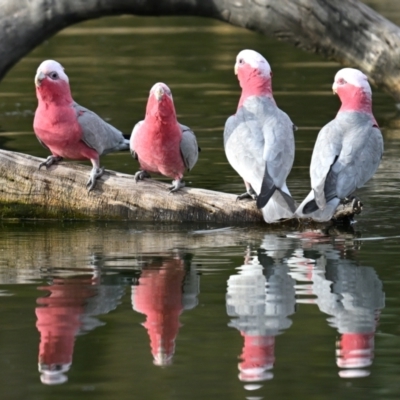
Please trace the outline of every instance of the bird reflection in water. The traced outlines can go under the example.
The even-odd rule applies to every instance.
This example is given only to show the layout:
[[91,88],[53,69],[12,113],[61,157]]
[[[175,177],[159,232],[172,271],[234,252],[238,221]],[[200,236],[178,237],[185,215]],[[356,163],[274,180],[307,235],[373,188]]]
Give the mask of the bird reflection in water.
[[[385,297],[381,281],[373,268],[358,265],[352,258],[357,248],[353,235],[352,246],[347,234],[343,234],[335,239],[322,232],[309,232],[299,236],[302,240],[303,253],[306,260],[310,260],[311,269],[312,293],[316,297],[314,301],[321,311],[331,316],[328,320],[329,325],[338,330],[339,337],[336,344],[336,364],[340,368],[339,377],[346,378],[364,377],[370,374],[367,368],[372,364],[374,356],[374,337],[380,313],[385,306]],[[297,264],[291,258],[292,264]]]
[[132,306],[135,311],[146,315],[146,321],[143,325],[147,330],[150,340],[151,351],[154,364],[160,366],[167,366],[171,364],[175,349],[175,342],[180,326],[179,318],[183,310],[189,310],[194,308],[198,305],[199,283],[199,277],[191,263],[192,256],[188,254],[182,255],[177,252],[172,255],[152,257],[143,257],[144,266],[137,284],[132,286]]
[[354,261],[340,258],[337,253],[331,252],[322,255],[316,261],[313,279],[313,291],[317,297],[317,304],[321,311],[332,316],[327,322],[337,330],[340,335],[337,342],[336,361],[340,369],[339,376],[346,378],[368,376],[369,372],[366,368],[372,364],[374,353],[374,337],[380,312],[385,307],[385,297],[382,287],[382,283],[373,268],[356,265]]
[[259,383],[273,378],[272,368],[275,362],[275,337],[291,326],[292,321],[287,317],[295,312],[295,281],[288,273],[290,268],[282,261],[287,251],[279,247],[280,243],[275,241],[271,234],[272,242],[267,245],[269,250],[261,249],[254,255],[248,248],[243,265],[237,268],[238,273],[229,277],[226,298],[227,315],[233,317],[228,325],[239,330],[244,340],[244,344],[238,365],[239,371],[239,379],[245,383],[245,390],[256,390],[263,386]]
[[40,334],[39,359],[38,366],[42,383],[49,385],[62,384],[68,380],[66,373],[70,369],[73,357],[75,338],[78,334],[83,334],[105,324],[96,318],[97,315],[105,314],[116,308],[123,293],[123,288],[119,285],[105,285],[100,283],[100,277],[96,274],[67,277],[54,277],[48,286],[39,287],[37,289],[50,292],[46,297],[38,297],[37,302],[38,306],[35,311],[37,318],[36,326]]

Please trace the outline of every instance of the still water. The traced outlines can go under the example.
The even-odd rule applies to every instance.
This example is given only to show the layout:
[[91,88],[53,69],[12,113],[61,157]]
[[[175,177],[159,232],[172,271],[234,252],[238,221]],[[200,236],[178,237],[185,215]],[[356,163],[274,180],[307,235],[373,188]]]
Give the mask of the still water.
[[[394,105],[390,97],[374,89],[374,112],[385,137],[385,156],[377,175],[358,193],[365,206],[354,227],[303,231],[251,226],[212,226],[205,224],[158,225],[133,223],[47,221],[3,222],[0,226],[0,394],[3,399],[253,399],[398,399],[400,395],[400,317],[399,283],[400,229],[399,180],[400,134]],[[296,161],[287,184],[298,201],[309,191],[308,167],[315,138],[321,126],[333,118],[338,108],[338,99],[330,94],[333,77],[340,66],[303,53],[283,43],[213,21],[193,18],[146,18],[120,17],[87,22],[65,30],[26,56],[0,84],[0,143],[2,148],[46,157],[31,130],[36,103],[33,78],[40,61],[51,58],[62,62],[69,76],[75,100],[92,109],[127,134],[138,120],[143,118],[148,91],[155,82],[163,81],[171,87],[180,121],[192,127],[203,150],[199,161],[186,180],[193,186],[235,193],[244,191],[241,180],[228,165],[221,146],[224,120],[236,110],[239,92],[233,69],[235,56],[242,48],[251,48],[263,53],[273,66],[275,99],[300,129],[296,132]],[[105,156],[101,163],[108,168],[133,174],[138,168],[128,153]],[[371,2],[400,23],[400,13],[383,2]]]

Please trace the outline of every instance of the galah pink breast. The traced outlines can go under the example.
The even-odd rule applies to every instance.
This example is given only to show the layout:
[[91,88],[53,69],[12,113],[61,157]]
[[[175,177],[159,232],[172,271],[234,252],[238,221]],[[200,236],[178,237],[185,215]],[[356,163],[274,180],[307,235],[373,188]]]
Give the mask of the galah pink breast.
[[135,181],[142,180],[147,177],[150,177],[149,173],[154,173],[173,178],[172,186],[169,188],[170,192],[175,192],[186,185],[182,180],[185,169],[190,170],[194,167],[198,159],[198,147],[196,138],[193,132],[190,128],[179,123],[177,119],[171,91],[167,85],[163,83],[156,83],[150,90],[149,98],[147,103],[145,119],[137,123],[132,132],[130,140],[130,147],[132,155],[138,159],[141,170],[135,174]]
[[296,205],[286,184],[286,179],[293,165],[295,148],[293,132],[296,128],[287,114],[278,108],[272,94],[272,72],[269,64],[263,56],[252,50],[243,50],[237,55],[235,69],[242,91],[236,114],[228,118],[224,132],[224,146],[226,155],[230,164],[245,182],[246,192],[237,199],[249,197],[256,199],[258,208],[262,210],[264,220],[269,223],[276,222],[282,219],[293,217]]
[[333,90],[339,97],[342,104],[336,118],[323,127],[319,133],[314,148],[310,168],[311,184],[312,190],[296,211],[296,215],[303,218],[310,217],[317,221],[327,221],[332,218],[339,204],[367,182],[375,173],[379,166],[383,153],[383,138],[372,112],[372,92],[366,76],[361,71],[351,68],[344,68],[337,72],[333,85]]
[[129,149],[129,141],[123,137],[121,132],[103,120],[93,112],[77,104],[72,97],[69,84],[69,80],[62,67],[57,61],[47,60],[40,64],[35,77],[36,92],[38,104],[34,119],[34,131],[40,143],[52,153],[47,160],[39,165],[39,170],[43,165],[47,168],[65,158],[73,160],[90,160],[93,166],[87,185],[89,192],[93,189],[98,178],[102,176],[104,169],[100,167],[99,157],[104,154]]

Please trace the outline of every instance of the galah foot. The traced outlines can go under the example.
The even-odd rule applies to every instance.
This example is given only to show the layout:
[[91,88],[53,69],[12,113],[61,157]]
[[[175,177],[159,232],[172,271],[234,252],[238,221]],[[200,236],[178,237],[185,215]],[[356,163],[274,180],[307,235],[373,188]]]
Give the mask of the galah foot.
[[90,192],[94,187],[96,183],[96,180],[103,175],[104,171],[104,167],[99,168],[95,168],[95,166],[91,171],[89,179],[86,185],[88,188],[88,192]]
[[134,179],[136,183],[140,180],[144,180],[145,178],[149,178],[151,177],[147,171],[143,170],[135,173],[134,178]]
[[172,181],[172,186],[169,187],[170,194],[171,193],[178,191],[180,189],[185,187],[185,182],[179,179]]
[[63,160],[63,158],[58,156],[54,156],[52,155],[47,157],[46,161],[40,163],[38,169],[40,170],[44,165],[46,168],[46,169],[50,167],[50,166],[59,162]]
[[239,201],[245,199],[250,199],[257,200],[257,195],[255,191],[251,188],[249,190],[242,194],[237,196],[236,201]]

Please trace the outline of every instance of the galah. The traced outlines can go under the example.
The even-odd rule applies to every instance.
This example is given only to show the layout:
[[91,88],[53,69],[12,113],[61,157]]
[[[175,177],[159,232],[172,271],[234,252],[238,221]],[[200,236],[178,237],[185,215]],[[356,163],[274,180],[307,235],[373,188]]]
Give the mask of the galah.
[[191,170],[198,160],[198,147],[195,135],[190,128],[179,123],[177,119],[171,91],[167,85],[159,82],[151,88],[147,104],[145,119],[137,123],[133,129],[130,140],[130,147],[132,156],[138,159],[141,170],[135,174],[135,181],[142,180],[147,177],[150,177],[149,173],[154,173],[173,178],[172,186],[169,188],[170,192],[175,192],[184,187],[185,183],[182,180],[185,169]]
[[281,219],[292,217],[296,209],[296,205],[286,184],[286,179],[293,165],[295,148],[293,132],[296,128],[287,114],[278,108],[273,97],[271,80],[272,76],[270,65],[263,56],[252,50],[243,50],[237,56],[234,69],[239,81],[242,91],[236,114],[227,119],[224,132],[224,143],[225,151],[228,161],[244,181],[246,192],[238,197],[239,200],[248,197],[256,199],[257,208],[262,209],[264,220],[269,223],[276,222]]
[[94,187],[97,179],[102,176],[104,169],[100,167],[99,157],[104,154],[129,148],[129,141],[123,137],[121,132],[103,120],[95,113],[77,104],[72,97],[68,78],[61,64],[53,60],[46,60],[39,65],[35,78],[36,92],[38,103],[33,123],[34,131],[40,143],[53,154],[39,165],[39,170],[43,165],[47,168],[65,158],[73,160],[90,160],[93,166],[87,185],[89,193]]
[[322,128],[318,135],[313,151],[310,168],[311,184],[312,190],[296,211],[296,215],[300,217],[310,217],[317,221],[327,221],[332,218],[339,203],[365,184],[375,173],[380,163],[383,153],[383,139],[377,123],[372,112],[372,92],[366,76],[361,71],[351,68],[345,68],[338,71],[334,79],[333,90],[339,97],[342,103],[338,113],[334,119]]

